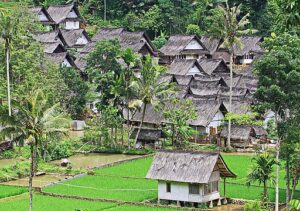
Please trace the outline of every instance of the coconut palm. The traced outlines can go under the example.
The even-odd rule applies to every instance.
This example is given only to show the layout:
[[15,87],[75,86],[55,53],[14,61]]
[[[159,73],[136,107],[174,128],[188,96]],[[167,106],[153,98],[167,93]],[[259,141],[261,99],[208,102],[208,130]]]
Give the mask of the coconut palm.
[[6,68],[7,88],[7,94],[8,108],[8,112],[10,116],[11,114],[11,107],[10,80],[10,60],[11,40],[14,33],[14,24],[11,16],[9,13],[9,11],[2,9],[0,12],[0,35],[1,37],[4,41],[5,50],[6,60]]
[[137,92],[137,96],[138,100],[132,101],[131,105],[142,105],[142,115],[141,120],[135,139],[135,145],[139,136],[144,119],[147,105],[155,105],[158,101],[163,99],[166,96],[173,92],[173,86],[169,83],[160,79],[165,72],[165,68],[159,65],[148,55],[142,60],[142,64],[141,72],[140,76],[136,78],[132,85]]
[[[224,19],[223,18],[224,23],[220,26],[222,26],[219,30],[218,34],[224,39],[223,46],[224,47],[229,50],[230,58],[230,84],[229,101],[229,105],[228,112],[230,113],[232,110],[232,98],[233,76],[233,67],[234,47],[236,46],[240,48],[242,47],[242,44],[239,38],[240,36],[248,34],[250,31],[249,29],[245,29],[246,25],[250,23],[248,19],[249,13],[245,15],[240,19],[239,18],[241,14],[241,4],[238,6],[233,6],[231,9],[228,4],[227,0],[224,7],[224,5],[220,6],[219,7],[222,12]],[[228,130],[227,147],[231,148],[231,119],[229,119],[228,122]]]
[[14,108],[14,115],[11,116],[6,113],[4,108],[0,115],[0,123],[6,127],[1,131],[1,135],[5,136],[10,135],[13,139],[13,141],[21,142],[25,142],[30,146],[31,154],[30,172],[29,181],[30,203],[30,210],[32,210],[32,179],[34,175],[35,171],[35,167],[37,162],[37,152],[38,148],[47,137],[48,136],[55,135],[67,132],[70,122],[63,113],[59,112],[59,103],[52,106],[49,106],[47,99],[41,90],[36,90],[28,95],[22,102],[18,102],[12,101]]
[[276,162],[273,156],[265,152],[261,154],[259,154],[252,159],[255,163],[247,177],[247,181],[246,184],[249,185],[252,183],[257,182],[260,184],[263,184],[264,189],[263,194],[263,200],[265,201],[268,197],[268,183],[269,181],[274,182],[274,177],[272,174],[274,170],[274,166]]

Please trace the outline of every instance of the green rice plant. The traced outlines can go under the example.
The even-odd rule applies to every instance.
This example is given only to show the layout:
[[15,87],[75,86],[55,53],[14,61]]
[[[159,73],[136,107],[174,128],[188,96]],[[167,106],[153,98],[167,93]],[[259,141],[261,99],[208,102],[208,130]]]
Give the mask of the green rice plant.
[[99,169],[95,171],[96,175],[110,175],[119,176],[134,177],[145,178],[146,175],[150,167],[153,160],[153,157],[148,157],[146,158],[140,159],[131,161],[124,163],[119,164],[111,167]]
[[[79,211],[88,210],[92,211],[108,209],[117,206],[117,204],[105,202],[101,202],[82,200],[63,198],[46,196],[38,195],[34,195],[33,200],[33,210],[38,211],[75,211],[75,210]],[[11,211],[9,210],[24,211],[29,211],[29,198],[27,194],[26,196],[17,198],[10,200],[4,200],[0,201],[0,210],[4,210]]]
[[88,197],[93,198],[98,198],[119,200],[126,201],[142,201],[148,199],[152,199],[157,197],[157,182],[152,180],[140,179],[126,178],[103,176],[85,176],[64,183],[51,186],[44,189],[45,192],[49,192],[54,193],[71,195]]
[[8,186],[0,185],[0,198],[2,198],[18,195],[22,194],[26,192],[27,192],[27,188],[22,187]]

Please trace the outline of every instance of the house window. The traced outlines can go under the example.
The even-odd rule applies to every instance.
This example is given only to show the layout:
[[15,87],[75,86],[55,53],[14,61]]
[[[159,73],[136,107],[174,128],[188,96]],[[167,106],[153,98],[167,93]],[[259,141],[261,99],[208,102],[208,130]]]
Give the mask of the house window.
[[219,192],[219,183],[218,181],[215,181],[211,182],[207,183],[209,184],[204,184],[204,195],[205,195],[215,192]]
[[218,192],[219,190],[219,182],[217,181],[215,181],[211,183],[211,191],[214,192]]
[[166,183],[166,192],[170,193],[171,191],[171,183]]
[[189,184],[189,194],[200,194],[200,189],[199,184]]

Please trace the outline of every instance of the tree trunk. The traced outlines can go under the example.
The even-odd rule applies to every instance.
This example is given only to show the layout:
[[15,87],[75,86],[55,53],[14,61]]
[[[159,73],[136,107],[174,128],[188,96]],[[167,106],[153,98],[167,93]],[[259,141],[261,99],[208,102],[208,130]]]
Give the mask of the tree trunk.
[[[230,87],[229,94],[229,105],[228,112],[231,113],[232,111],[232,96],[233,80],[233,52],[231,49],[230,56],[230,85],[229,89]],[[227,146],[229,148],[231,148],[231,120],[229,117],[228,124],[228,129]]]
[[8,105],[8,109],[9,115],[10,117],[12,112],[11,105],[11,100],[10,83],[10,67],[9,69],[10,65],[10,42],[8,38],[5,40],[6,56],[6,66],[7,82],[7,93]]
[[107,9],[107,7],[106,0],[104,0],[104,21],[108,20],[107,19],[106,14],[107,16],[107,11],[106,13]]
[[277,162],[276,167],[276,179],[275,181],[276,185],[275,192],[276,196],[275,203],[275,211],[279,211],[279,175],[280,167],[279,162],[280,146],[280,139],[278,139],[276,147],[276,164]]
[[296,188],[297,184],[298,184],[297,180],[297,176],[296,174],[293,178],[292,187],[291,195],[290,199],[293,200],[294,199],[294,195]]
[[121,133],[122,139],[122,148],[124,145],[124,124],[122,123]]
[[115,130],[115,141],[114,141],[116,146],[117,144],[118,146],[118,140],[117,135],[118,137],[118,130],[116,125]]
[[289,159],[289,155],[287,155],[285,169],[286,167],[286,207],[288,211],[289,209],[290,193],[290,174],[289,161],[290,163]]
[[34,158],[35,154],[34,150],[34,146],[29,147],[31,148],[31,159],[30,168],[29,183],[29,191],[30,199],[29,206],[29,210],[32,211],[33,194],[32,182],[34,174]]
[[146,106],[148,105],[144,104],[143,107],[142,115],[142,119],[139,127],[135,138],[135,142],[134,142],[136,146],[138,138],[142,127],[142,125],[144,121],[145,114],[146,110]]
[[264,191],[263,198],[263,202],[267,202],[266,201],[268,198],[268,191],[267,184],[267,180],[265,180],[263,186],[264,184]]

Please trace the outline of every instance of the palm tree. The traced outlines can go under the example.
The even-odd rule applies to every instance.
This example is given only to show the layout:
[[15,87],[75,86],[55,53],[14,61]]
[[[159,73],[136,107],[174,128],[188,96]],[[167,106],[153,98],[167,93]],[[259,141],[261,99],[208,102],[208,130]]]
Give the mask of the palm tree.
[[0,34],[5,43],[6,66],[7,88],[7,92],[8,110],[9,116],[11,116],[11,100],[10,81],[10,58],[11,40],[14,33],[14,25],[11,17],[8,11],[6,10],[1,10],[0,13]]
[[265,201],[268,197],[268,181],[274,182],[274,177],[272,174],[274,170],[274,166],[276,163],[274,157],[269,154],[265,152],[261,154],[260,154],[253,158],[253,160],[255,163],[247,177],[247,181],[246,184],[249,185],[252,183],[257,182],[260,184],[263,184],[264,188],[263,195],[263,200]]
[[[245,15],[240,19],[238,20],[239,17],[241,13],[241,4],[238,6],[233,6],[231,9],[228,4],[227,0],[225,6],[219,6],[220,10],[221,10],[224,17],[222,26],[219,30],[218,35],[219,33],[224,40],[223,45],[229,51],[230,55],[230,84],[229,103],[229,107],[228,112],[230,113],[232,110],[232,98],[233,76],[233,64],[234,50],[234,46],[241,48],[242,44],[239,38],[242,35],[248,34],[250,30],[245,30],[245,26],[250,23],[248,19],[249,13]],[[231,119],[229,119],[228,122],[228,130],[227,147],[231,148]]]
[[47,136],[55,135],[65,133],[70,124],[69,120],[63,113],[59,112],[59,103],[52,106],[49,106],[47,99],[41,90],[37,90],[29,94],[28,97],[21,102],[12,101],[14,105],[14,115],[12,116],[7,115],[5,112],[1,112],[0,117],[0,121],[5,127],[1,132],[2,135],[11,135],[14,141],[25,141],[30,146],[31,154],[30,172],[29,179],[30,205],[30,211],[32,210],[32,201],[33,197],[32,192],[32,179],[35,173],[35,168],[37,160],[37,151],[39,146],[40,146]]
[[142,65],[141,72],[140,76],[136,78],[132,85],[137,91],[137,96],[138,100],[134,100],[132,104],[138,105],[136,104],[142,105],[142,116],[141,120],[135,139],[135,144],[136,144],[143,124],[147,105],[154,105],[157,101],[162,99],[165,96],[169,94],[173,91],[173,86],[169,83],[161,80],[161,76],[165,73],[165,68],[158,65],[148,54],[142,61]]

